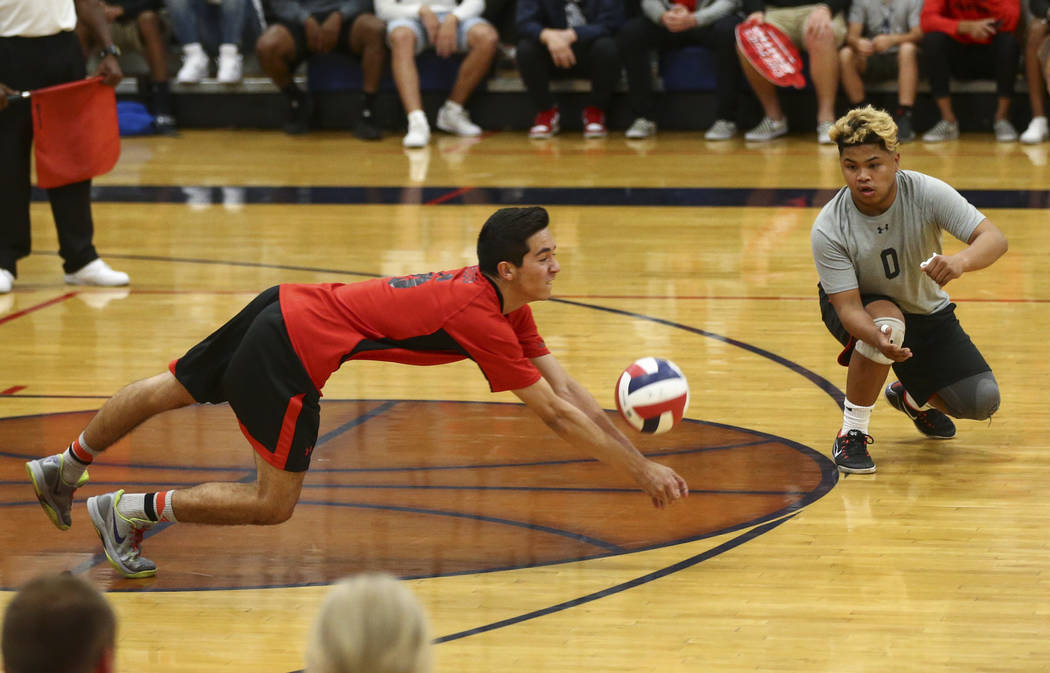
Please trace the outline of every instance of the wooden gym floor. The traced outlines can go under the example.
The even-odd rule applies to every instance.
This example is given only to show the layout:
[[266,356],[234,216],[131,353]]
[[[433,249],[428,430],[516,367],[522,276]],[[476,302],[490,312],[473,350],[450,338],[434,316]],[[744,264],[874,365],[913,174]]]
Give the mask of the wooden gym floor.
[[[131,288],[111,290],[63,286],[50,212],[41,198],[33,205],[35,253],[22,262],[14,293],[0,297],[0,600],[38,573],[72,569],[107,590],[120,616],[118,669],[146,673],[289,672],[301,668],[306,631],[329,582],[368,567],[405,576],[426,604],[435,628],[438,670],[510,673],[620,671],[633,673],[1050,671],[1050,503],[1045,486],[1050,425],[1043,398],[1048,366],[1050,210],[1048,146],[1000,145],[978,134],[947,145],[905,145],[901,165],[940,177],[962,190],[1007,234],[1012,248],[995,266],[948,285],[964,326],[989,360],[1003,389],[1003,407],[990,423],[960,422],[957,439],[929,442],[883,400],[871,422],[877,475],[840,478],[827,454],[838,426],[845,371],[834,362],[838,347],[819,321],[808,233],[818,209],[841,184],[836,152],[803,135],[760,146],[704,142],[699,134],[666,133],[651,141],[584,141],[572,133],[537,144],[511,132],[470,140],[437,136],[426,150],[404,151],[397,135],[369,145],[337,132],[291,138],[277,132],[193,131],[180,137],[127,139],[118,168],[96,182],[96,243],[107,262],[132,274]],[[276,528],[169,526],[143,543],[161,569],[154,580],[125,581],[104,561],[82,498],[118,488],[154,490],[213,480],[251,480],[252,454],[225,406],[191,408],[161,416],[138,429],[97,462],[74,508],[74,527],[63,534],[52,527],[35,502],[22,462],[65,448],[104,399],[125,383],[156,373],[268,286],[281,282],[340,282],[473,264],[476,232],[495,207],[548,205],[562,265],[553,300],[533,308],[551,351],[611,410],[613,383],[622,367],[643,354],[669,357],[682,366],[693,388],[687,423],[639,446],[682,472],[694,491],[688,502],[657,512],[624,479],[558,440],[509,394],[492,395],[472,362],[427,369],[354,362],[333,376],[324,394],[321,439],[293,520]]]

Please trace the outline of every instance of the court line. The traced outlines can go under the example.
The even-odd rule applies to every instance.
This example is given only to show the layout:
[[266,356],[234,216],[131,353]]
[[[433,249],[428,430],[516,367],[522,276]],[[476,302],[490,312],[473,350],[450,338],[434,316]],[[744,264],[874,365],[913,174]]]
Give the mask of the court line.
[[75,291],[66,293],[62,295],[29,307],[2,317],[0,317],[0,325],[24,316],[28,314],[65,301],[79,294]]
[[437,644],[451,641],[513,625],[575,607],[631,589],[680,571],[719,555],[774,529],[796,515],[792,514],[782,518],[753,528],[741,535],[716,547],[653,572],[584,596],[496,622],[436,638],[433,642]]

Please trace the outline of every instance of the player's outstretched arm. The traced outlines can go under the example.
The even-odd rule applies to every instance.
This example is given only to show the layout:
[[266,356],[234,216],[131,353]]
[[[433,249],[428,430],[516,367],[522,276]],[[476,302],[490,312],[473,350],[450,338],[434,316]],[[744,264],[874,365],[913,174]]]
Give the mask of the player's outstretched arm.
[[618,438],[608,433],[576,406],[558,395],[544,377],[533,385],[512,391],[557,434],[570,443],[586,450],[597,459],[631,476],[639,486],[652,500],[655,507],[662,507],[688,495],[688,487],[683,478],[670,468],[650,460],[644,456],[620,432]]

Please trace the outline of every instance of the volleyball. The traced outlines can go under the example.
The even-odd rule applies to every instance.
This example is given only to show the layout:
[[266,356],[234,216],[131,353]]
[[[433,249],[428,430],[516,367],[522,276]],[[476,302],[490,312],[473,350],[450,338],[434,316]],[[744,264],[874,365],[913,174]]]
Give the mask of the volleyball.
[[689,399],[689,386],[681,370],[671,361],[655,357],[645,357],[635,361],[622,372],[616,384],[615,396],[618,410],[624,419],[635,429],[645,434],[660,434],[668,431],[681,421],[688,407]]

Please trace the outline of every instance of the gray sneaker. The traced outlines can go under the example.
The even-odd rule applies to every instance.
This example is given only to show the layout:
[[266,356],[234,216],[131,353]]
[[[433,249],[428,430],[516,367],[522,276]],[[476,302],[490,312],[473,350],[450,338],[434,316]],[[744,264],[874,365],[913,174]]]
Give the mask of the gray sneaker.
[[87,498],[87,509],[96,530],[102,542],[105,554],[112,565],[128,578],[135,579],[151,577],[156,574],[157,567],[153,562],[140,555],[140,546],[144,532],[154,526],[155,522],[139,519],[128,519],[118,513],[116,507],[124,492],[120,490],[115,492]]
[[819,144],[826,145],[834,144],[830,137],[830,131],[833,126],[833,122],[829,121],[818,122],[817,131],[817,139]]
[[745,135],[745,140],[750,141],[769,141],[787,134],[788,132],[788,127],[786,119],[774,120],[768,117],[764,117],[758,125],[750,130]]
[[959,129],[957,123],[948,122],[942,119],[922,136],[923,142],[940,142],[959,139]]
[[656,123],[646,118],[640,117],[635,119],[629,128],[625,131],[625,137],[629,139],[642,139],[651,137],[656,135],[657,129]]
[[1016,142],[1018,139],[1018,133],[1011,123],[1006,119],[999,119],[994,122],[993,129],[997,142]]
[[88,474],[86,470],[75,485],[66,484],[61,478],[64,453],[25,462],[25,469],[32,483],[40,504],[51,521],[61,530],[68,530],[71,525],[71,506],[74,491],[88,481]]
[[719,141],[732,139],[738,132],[738,127],[734,122],[724,119],[720,119],[715,121],[713,125],[705,132],[704,139],[712,141]]

